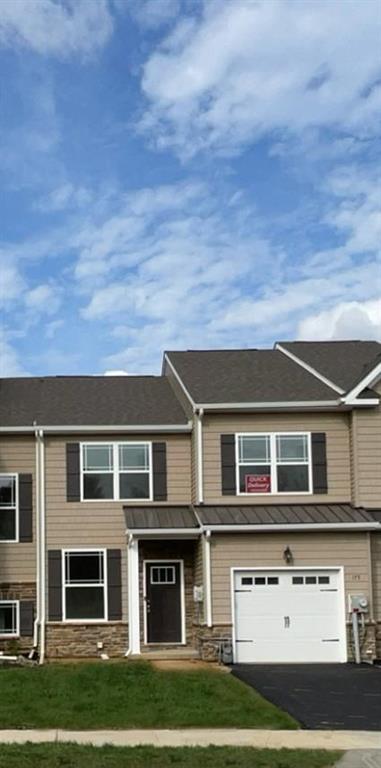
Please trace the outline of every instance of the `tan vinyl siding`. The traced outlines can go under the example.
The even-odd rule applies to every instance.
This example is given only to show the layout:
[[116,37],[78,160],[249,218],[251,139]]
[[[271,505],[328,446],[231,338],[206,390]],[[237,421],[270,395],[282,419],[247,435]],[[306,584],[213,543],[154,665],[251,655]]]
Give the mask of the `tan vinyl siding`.
[[35,453],[35,444],[34,437],[20,436],[8,436],[0,438],[0,473],[31,473],[33,478],[33,542],[23,543],[0,543],[0,582],[27,582],[36,580],[36,561],[35,557],[36,549],[35,536],[36,510]]
[[[46,438],[46,502],[48,514],[47,525],[47,549],[54,549],[91,547],[92,548],[116,548],[122,551],[122,592],[123,620],[127,621],[127,542],[123,509],[127,502],[66,502],[66,442],[97,442],[139,440],[165,441],[167,445],[167,465],[168,503],[190,503],[190,435],[159,435],[143,437],[130,435],[110,436],[101,435],[96,437],[83,436],[51,437]],[[160,506],[159,502],[151,502],[156,506]]]
[[[48,548],[57,548],[79,544],[90,546],[99,546],[118,547],[126,544],[125,525],[123,508],[128,503],[116,501],[106,502],[100,501],[66,502],[66,442],[74,442],[143,440],[142,436],[136,437],[132,435],[113,437],[102,435],[102,438],[77,437],[50,437],[46,439],[46,502],[48,513],[47,538]],[[144,439],[156,441],[165,441],[167,445],[167,467],[168,501],[162,504],[184,504],[190,502],[190,435],[156,435]],[[151,502],[155,506],[160,506],[160,502]],[[143,506],[147,506],[147,501],[142,501]],[[137,506],[137,502],[132,503]]]
[[372,534],[371,539],[372,567],[373,565],[373,582],[374,604],[374,617],[376,621],[381,622],[381,533],[379,534]]
[[212,602],[213,624],[223,624],[231,622],[231,567],[285,567],[283,553],[286,547],[290,547],[294,557],[293,565],[297,567],[314,566],[344,566],[346,594],[353,592],[360,592],[370,596],[370,582],[367,533],[306,533],[253,534],[217,534],[212,536],[211,562],[212,566]]
[[[207,414],[204,419],[204,503],[221,503],[228,504],[235,503],[246,504],[261,503],[275,503],[341,502],[351,500],[350,457],[350,434],[348,414],[327,413],[317,414],[310,413],[292,414],[279,413],[279,414],[230,414],[213,415]],[[249,432],[303,431],[314,432],[325,432],[327,437],[328,494],[320,495],[278,495],[224,496],[221,491],[220,435],[226,433]]]
[[[381,406],[372,409],[357,410],[354,415],[354,440],[356,440],[355,453],[354,475],[356,480],[356,495],[357,503],[369,508],[381,508]],[[381,395],[381,384],[375,388]]]

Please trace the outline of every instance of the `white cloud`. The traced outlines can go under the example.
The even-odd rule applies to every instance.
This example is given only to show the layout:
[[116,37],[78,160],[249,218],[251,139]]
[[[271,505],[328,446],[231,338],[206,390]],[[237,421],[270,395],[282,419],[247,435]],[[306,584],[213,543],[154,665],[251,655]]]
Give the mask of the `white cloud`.
[[53,212],[86,207],[91,202],[92,194],[90,190],[83,186],[75,187],[71,182],[65,182],[52,190],[35,204],[35,208],[40,211]]
[[40,54],[47,55],[55,55],[64,58],[77,53],[87,57],[104,46],[110,37],[113,29],[113,24],[107,0],[24,0],[0,0],[0,44],[9,47],[27,47]]
[[27,374],[19,360],[18,356],[9,339],[9,335],[5,329],[0,328],[0,377],[12,377],[26,375]]
[[129,375],[127,371],[118,369],[114,369],[116,370],[106,370],[103,375],[106,376],[127,376]]
[[177,28],[147,60],[143,71],[142,87],[149,103],[140,126],[159,147],[174,146],[182,156],[190,156],[200,149],[211,146],[223,152],[231,152],[248,142],[272,132],[298,134],[307,129],[321,126],[349,128],[355,133],[365,134],[381,109],[381,83],[377,80],[380,71],[379,44],[381,33],[381,18],[376,3],[346,0],[345,6],[340,2],[327,3],[323,0],[302,3],[289,0],[235,0],[234,4],[218,0],[204,5],[204,13],[201,19],[180,20]]
[[[180,9],[180,4],[179,0],[129,0],[128,9],[134,19],[143,30],[156,30],[166,24],[174,20],[179,13]],[[126,6],[124,0],[120,0],[119,6],[123,11]]]
[[25,286],[24,281],[17,267],[3,262],[5,263],[0,264],[0,308],[14,308],[14,303],[19,301],[21,293],[23,292]]
[[51,284],[40,284],[25,294],[25,307],[33,313],[40,314],[52,315],[56,313],[60,306],[61,300],[58,289]]
[[381,341],[381,299],[358,302],[341,302],[332,308],[305,318],[298,324],[297,339],[316,340],[347,339],[373,339]]

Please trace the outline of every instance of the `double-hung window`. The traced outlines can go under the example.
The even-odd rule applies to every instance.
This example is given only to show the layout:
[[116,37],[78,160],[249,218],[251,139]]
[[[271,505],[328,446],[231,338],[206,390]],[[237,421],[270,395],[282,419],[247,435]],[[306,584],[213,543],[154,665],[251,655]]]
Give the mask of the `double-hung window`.
[[259,433],[257,434],[237,434],[236,439],[237,473],[237,483],[238,493],[242,495],[251,494],[311,493],[311,442],[309,433]]
[[94,443],[82,444],[82,499],[87,500],[133,500],[152,499],[152,447],[150,442],[125,442],[123,443]]
[[0,541],[18,541],[18,500],[17,498],[18,492],[17,474],[0,474]]
[[4,601],[0,601],[0,637],[15,637],[19,636],[19,601],[11,601],[6,600]]
[[107,615],[105,550],[73,550],[69,551],[65,550],[63,554],[63,615],[65,621],[105,620]]

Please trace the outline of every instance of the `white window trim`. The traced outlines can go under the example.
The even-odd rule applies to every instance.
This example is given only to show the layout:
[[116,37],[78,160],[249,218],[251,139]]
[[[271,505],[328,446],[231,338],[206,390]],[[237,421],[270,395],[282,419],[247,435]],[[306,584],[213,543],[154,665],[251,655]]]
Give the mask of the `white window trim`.
[[20,600],[0,600],[0,606],[7,604],[16,605],[16,631],[11,633],[0,633],[0,638],[3,639],[16,638],[20,637]]
[[[15,479],[15,538],[9,539],[0,539],[0,544],[15,543],[19,543],[19,473],[14,473],[0,472],[1,477],[11,477]],[[2,510],[6,510],[13,509],[13,507],[1,506],[0,504],[0,515]]]
[[[108,583],[107,560],[107,548],[79,548],[73,548],[63,549],[61,553],[62,591],[62,619],[64,623],[73,624],[96,624],[108,622]],[[93,552],[102,553],[103,557],[103,584],[97,584],[84,582],[76,586],[87,587],[95,587],[99,588],[103,586],[104,598],[104,618],[89,619],[85,618],[81,619],[71,619],[66,617],[66,587],[75,587],[75,585],[66,584],[65,575],[65,568],[66,554],[87,554]]]
[[[141,441],[135,440],[133,441],[126,441],[80,442],[80,498],[81,502],[90,503],[109,503],[116,502],[137,503],[153,502],[153,454],[152,441]],[[119,496],[119,446],[125,445],[144,445],[148,446],[149,452],[149,467],[148,471],[149,479],[149,496],[142,498],[123,498]],[[108,472],[113,475],[113,498],[103,499],[104,498],[90,499],[84,497],[84,481],[83,450],[84,446],[99,447],[109,446],[110,444],[113,448],[113,470]],[[90,470],[88,474],[106,474],[108,471],[96,471]],[[147,470],[130,470],[137,473],[146,474]],[[120,474],[129,474],[124,469]]]
[[[312,469],[312,449],[311,432],[301,431],[269,432],[241,432],[235,434],[235,453],[236,475],[236,490],[238,496],[252,497],[287,496],[304,496],[313,494]],[[308,490],[302,491],[278,491],[277,482],[277,469],[278,463],[276,459],[276,438],[280,436],[306,436],[308,439],[308,462],[306,465],[308,468]],[[270,459],[271,489],[270,493],[249,493],[245,491],[240,491],[240,465],[245,466],[239,462],[239,439],[242,437],[270,437]],[[281,462],[282,466],[291,465],[296,465],[299,463],[290,461],[291,462]],[[298,462],[302,464],[305,462]]]

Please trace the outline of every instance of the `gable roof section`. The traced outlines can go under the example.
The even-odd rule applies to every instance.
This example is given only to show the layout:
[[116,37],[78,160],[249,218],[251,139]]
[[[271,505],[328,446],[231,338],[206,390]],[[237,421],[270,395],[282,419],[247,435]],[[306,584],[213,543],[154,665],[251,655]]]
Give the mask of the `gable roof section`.
[[0,427],[20,427],[33,426],[34,421],[38,426],[103,426],[187,425],[187,418],[166,377],[134,376],[110,377],[106,376],[68,377],[18,378],[0,379]]
[[338,393],[278,350],[267,350],[247,349],[245,350],[207,350],[203,351],[167,352],[166,356],[196,404],[202,405],[213,404],[254,404],[311,403],[322,402],[328,404],[338,403]]
[[376,341],[321,341],[317,342],[295,341],[293,342],[280,342],[276,345],[277,349],[284,349],[315,371],[317,376],[322,376],[341,389],[343,394],[350,390],[370,373],[381,359],[381,344]]

